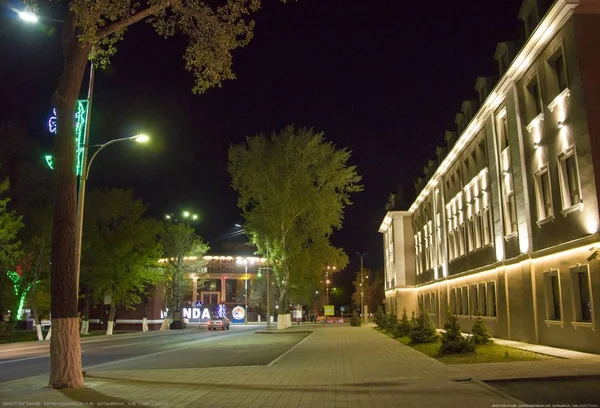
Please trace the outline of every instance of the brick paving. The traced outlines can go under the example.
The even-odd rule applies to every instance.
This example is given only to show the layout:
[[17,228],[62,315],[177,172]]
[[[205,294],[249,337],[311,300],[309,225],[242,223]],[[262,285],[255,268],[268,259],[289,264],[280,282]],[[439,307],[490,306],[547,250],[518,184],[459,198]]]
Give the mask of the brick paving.
[[149,406],[190,407],[292,407],[296,408],[311,407],[404,407],[491,407],[495,404],[514,404],[516,400],[478,382],[457,382],[452,379],[469,378],[476,380],[507,378],[600,374],[600,358],[537,361],[458,365],[447,366],[367,327],[353,327],[342,325],[300,326],[303,331],[310,327],[314,332],[273,365],[269,366],[110,371],[106,369],[97,369],[87,373],[85,388],[77,390],[56,390],[45,388],[47,377],[38,377],[0,385],[0,402],[42,403],[41,406],[62,403],[67,406],[85,402],[98,405]]

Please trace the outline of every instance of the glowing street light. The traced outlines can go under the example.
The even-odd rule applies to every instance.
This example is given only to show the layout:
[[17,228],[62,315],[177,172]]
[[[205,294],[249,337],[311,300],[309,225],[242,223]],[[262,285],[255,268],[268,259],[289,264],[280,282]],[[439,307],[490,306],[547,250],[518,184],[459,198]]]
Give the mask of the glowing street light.
[[24,11],[18,11],[16,12],[20,19],[28,23],[36,24],[39,20],[39,16],[27,10],[22,10]]

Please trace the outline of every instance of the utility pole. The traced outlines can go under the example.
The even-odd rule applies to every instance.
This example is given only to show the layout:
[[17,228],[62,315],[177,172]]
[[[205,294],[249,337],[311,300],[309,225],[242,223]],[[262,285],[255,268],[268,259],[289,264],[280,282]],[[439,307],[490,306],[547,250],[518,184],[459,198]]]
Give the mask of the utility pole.
[[363,257],[367,255],[367,253],[366,252],[361,254],[362,253],[356,252],[358,253],[356,254],[360,256],[360,275],[361,297],[361,319],[364,324],[366,322],[364,310],[364,295],[363,274]]

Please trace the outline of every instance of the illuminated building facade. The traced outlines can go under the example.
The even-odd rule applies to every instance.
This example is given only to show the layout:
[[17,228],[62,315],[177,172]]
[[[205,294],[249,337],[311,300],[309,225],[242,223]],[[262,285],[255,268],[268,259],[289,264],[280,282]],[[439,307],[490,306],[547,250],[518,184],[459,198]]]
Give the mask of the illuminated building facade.
[[[184,322],[191,325],[206,323],[210,317],[218,315],[222,309],[228,318],[236,323],[232,315],[233,308],[247,306],[247,319],[251,322],[257,321],[260,315],[265,322],[266,306],[262,301],[262,297],[254,296],[255,285],[256,279],[265,279],[264,274],[261,278],[258,271],[266,262],[265,258],[257,257],[251,254],[245,254],[247,248],[243,251],[223,251],[223,253],[204,256],[206,263],[199,272],[186,274],[187,285],[188,291],[183,295],[182,316]],[[137,330],[141,328],[143,317],[147,318],[149,330],[156,330],[160,328],[164,318],[167,306],[165,284],[160,284],[153,288],[143,301],[133,309],[127,309],[121,306],[117,306],[115,330]],[[93,308],[90,315],[91,329],[105,328],[111,300],[105,300],[105,304]],[[165,259],[159,260],[159,264],[164,263]]]
[[600,331],[598,327],[600,308],[600,237],[599,233],[600,127],[600,3],[586,0],[559,0],[552,2],[525,0],[518,16],[523,22],[525,37],[520,47],[512,43],[499,43],[494,57],[498,62],[499,80],[480,76],[476,82],[477,100],[465,101],[455,119],[456,128],[445,133],[447,145],[436,150],[437,158],[426,165],[423,177],[416,181],[417,199],[407,208],[401,208],[395,195],[390,196],[386,215],[380,228],[384,245],[386,310],[401,316],[404,307],[410,316],[421,301],[440,329],[446,323],[448,306],[458,315],[462,330],[469,331],[476,314],[481,314],[493,336],[527,342],[600,353]]

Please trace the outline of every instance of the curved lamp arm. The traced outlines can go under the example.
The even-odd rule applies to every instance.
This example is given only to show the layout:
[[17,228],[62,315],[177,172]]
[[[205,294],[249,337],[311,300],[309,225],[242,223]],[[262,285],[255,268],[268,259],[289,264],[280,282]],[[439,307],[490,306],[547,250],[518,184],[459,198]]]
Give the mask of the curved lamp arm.
[[124,141],[129,141],[136,140],[141,137],[143,136],[141,135],[136,135],[136,136],[114,139],[100,145],[93,145],[89,147],[97,147],[99,148],[95,151],[87,165],[87,167],[85,170],[85,180],[87,180],[89,175],[90,169],[93,161],[100,151],[101,151],[106,147],[112,144],[113,144]]

